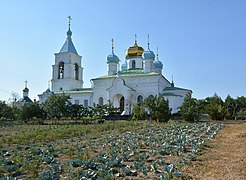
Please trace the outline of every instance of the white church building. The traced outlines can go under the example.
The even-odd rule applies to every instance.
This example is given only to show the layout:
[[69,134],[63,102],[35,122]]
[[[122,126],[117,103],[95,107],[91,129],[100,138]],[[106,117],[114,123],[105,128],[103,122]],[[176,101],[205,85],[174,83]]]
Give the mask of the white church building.
[[70,29],[70,21],[66,40],[59,53],[55,53],[55,62],[52,66],[52,77],[51,84],[52,82],[51,90],[49,89],[39,95],[39,102],[43,104],[51,94],[59,94],[64,93],[70,96],[70,101],[75,104],[80,104],[86,107],[91,106],[107,104],[109,101],[113,103],[113,106],[121,109],[123,115],[129,115],[134,104],[142,101],[149,96],[161,95],[169,101],[169,106],[172,110],[172,114],[178,112],[179,108],[182,104],[186,95],[192,95],[192,90],[176,87],[175,87],[173,82],[168,81],[162,74],[163,66],[162,62],[158,58],[158,51],[156,55],[150,49],[148,39],[148,44],[147,51],[137,44],[136,38],[133,46],[130,47],[126,50],[124,63],[120,65],[120,59],[114,53],[114,45],[112,39],[112,53],[108,55],[105,64],[107,67],[107,74],[103,76],[91,79],[91,88],[83,88],[83,77],[82,56],[79,55],[72,41],[72,32]]

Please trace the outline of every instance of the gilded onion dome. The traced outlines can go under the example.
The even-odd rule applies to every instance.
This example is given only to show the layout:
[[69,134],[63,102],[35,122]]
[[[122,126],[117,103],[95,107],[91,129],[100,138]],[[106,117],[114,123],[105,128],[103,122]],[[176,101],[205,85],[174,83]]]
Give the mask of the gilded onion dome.
[[126,59],[128,59],[135,56],[142,56],[142,55],[144,51],[144,49],[140,46],[137,45],[136,34],[135,37],[135,42],[133,46],[129,47],[126,51],[125,56],[126,54]]

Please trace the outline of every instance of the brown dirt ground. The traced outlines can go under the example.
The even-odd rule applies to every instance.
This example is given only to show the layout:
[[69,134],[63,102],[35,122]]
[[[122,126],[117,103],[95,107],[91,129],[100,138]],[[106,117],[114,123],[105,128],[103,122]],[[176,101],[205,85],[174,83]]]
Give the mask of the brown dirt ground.
[[211,180],[246,180],[246,122],[235,122],[232,121],[225,124],[225,128],[220,132],[215,140],[211,142],[207,145],[207,149],[205,151],[202,155],[197,157],[197,161],[193,162],[191,166],[184,167],[183,171],[187,175],[188,179]]

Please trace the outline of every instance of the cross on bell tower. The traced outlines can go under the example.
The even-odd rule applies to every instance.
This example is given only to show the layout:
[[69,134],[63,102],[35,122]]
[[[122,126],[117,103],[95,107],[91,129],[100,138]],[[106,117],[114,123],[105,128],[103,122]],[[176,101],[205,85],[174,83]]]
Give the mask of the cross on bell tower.
[[51,79],[52,85],[52,91],[54,92],[69,91],[77,89],[81,89],[83,86],[83,70],[81,61],[82,57],[78,53],[72,41],[72,37],[71,24],[72,19],[71,16],[67,16],[68,23],[68,27],[67,36],[66,40],[61,49],[59,53],[55,53],[55,64],[52,66],[53,70],[52,81]]
[[71,16],[66,17],[68,18],[69,28],[70,29],[71,20],[72,20]]

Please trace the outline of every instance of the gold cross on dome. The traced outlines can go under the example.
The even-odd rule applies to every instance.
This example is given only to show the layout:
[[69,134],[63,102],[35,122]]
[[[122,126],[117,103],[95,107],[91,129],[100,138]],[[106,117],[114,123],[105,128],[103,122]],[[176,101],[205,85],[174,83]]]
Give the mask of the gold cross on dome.
[[135,33],[135,43],[137,43],[137,35]]

